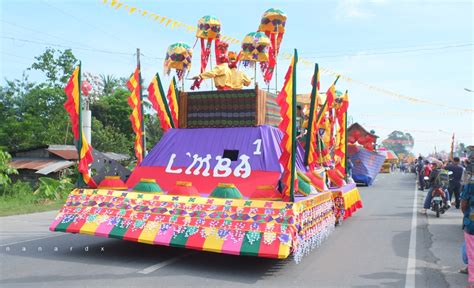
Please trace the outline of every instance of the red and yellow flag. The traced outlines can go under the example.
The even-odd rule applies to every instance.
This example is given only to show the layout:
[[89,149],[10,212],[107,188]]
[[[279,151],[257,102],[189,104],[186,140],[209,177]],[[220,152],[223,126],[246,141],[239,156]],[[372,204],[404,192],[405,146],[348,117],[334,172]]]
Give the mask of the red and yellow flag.
[[[173,120],[167,98],[163,92],[161,81],[158,72],[151,82],[148,88],[149,93],[148,98],[152,104],[153,107],[157,113],[160,120],[160,123],[163,130],[166,131],[171,128],[176,127]],[[168,91],[168,96],[173,97],[170,95],[170,91]],[[169,88],[172,89],[172,83]],[[176,117],[178,115],[176,112]]]
[[178,102],[178,95],[176,85],[175,77],[173,77],[168,90],[167,97],[172,118],[174,125],[175,128],[178,128],[178,117],[179,113]]
[[318,121],[317,114],[319,102],[319,98],[320,76],[319,67],[317,63],[315,65],[315,71],[312,80],[312,88],[311,99],[309,120],[308,127],[308,138],[306,144],[306,163],[312,171],[315,167],[317,158],[317,147],[318,124],[317,126]]
[[335,149],[334,148],[335,156],[335,160],[336,164],[335,167],[338,172],[344,177],[346,176],[346,147],[347,129],[346,125],[347,121],[347,113],[349,104],[348,97],[348,92],[346,91],[342,97],[340,102],[336,106],[336,116],[338,123],[338,129],[337,133]]
[[287,201],[294,201],[294,193],[297,189],[297,183],[295,183],[296,134],[296,75],[297,51],[295,50],[294,56],[286,74],[283,87],[276,100],[280,107],[280,114],[282,118],[279,128],[283,133],[283,138],[280,144],[282,151],[279,161],[283,167],[283,174],[282,178],[283,188],[283,199]]
[[132,128],[135,134],[135,153],[137,160],[137,165],[140,164],[143,159],[143,136],[142,121],[143,117],[141,109],[141,94],[140,71],[138,67],[137,67],[127,83],[127,87],[131,93],[128,99],[128,105],[132,108],[132,112],[130,118],[132,124]]
[[64,105],[65,110],[67,111],[70,117],[74,139],[77,141],[79,138],[79,125],[80,101],[79,70],[79,66],[77,66],[73,72],[73,73],[68,81],[66,86],[64,90],[67,97],[67,99]]
[[65,88],[67,99],[64,106],[70,117],[74,138],[77,143],[79,159],[78,171],[82,174],[82,177],[85,184],[92,188],[96,188],[97,185],[90,175],[89,170],[89,166],[93,161],[92,148],[88,143],[85,137],[80,123],[81,100],[80,89],[80,66],[77,66],[70,78]]

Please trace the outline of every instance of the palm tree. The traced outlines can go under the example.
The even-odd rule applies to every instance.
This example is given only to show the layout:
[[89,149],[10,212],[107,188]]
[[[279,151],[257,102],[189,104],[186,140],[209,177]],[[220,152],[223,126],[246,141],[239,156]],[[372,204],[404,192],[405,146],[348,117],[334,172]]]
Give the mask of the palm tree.
[[111,75],[107,75],[101,74],[100,77],[102,83],[103,91],[102,91],[104,95],[109,95],[113,93],[119,86],[119,82],[117,78],[114,77],[116,76]]

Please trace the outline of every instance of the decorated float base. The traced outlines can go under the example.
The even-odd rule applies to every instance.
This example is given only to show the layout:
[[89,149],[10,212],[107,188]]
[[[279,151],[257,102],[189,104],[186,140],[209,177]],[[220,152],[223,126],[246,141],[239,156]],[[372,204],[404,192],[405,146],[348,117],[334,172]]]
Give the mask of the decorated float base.
[[357,210],[362,208],[362,201],[358,190],[355,183],[351,183],[344,186],[340,188],[331,189],[334,201],[334,212],[336,220],[336,223],[341,224],[343,220],[345,220],[351,216]]
[[77,189],[71,192],[65,204],[50,227],[50,231],[56,231],[94,235],[156,245],[170,246],[221,253],[283,259],[293,253],[297,262],[306,254],[321,244],[334,228],[335,221],[333,196],[335,192],[326,192],[305,197],[297,197],[296,202],[269,201],[179,196],[98,189]]

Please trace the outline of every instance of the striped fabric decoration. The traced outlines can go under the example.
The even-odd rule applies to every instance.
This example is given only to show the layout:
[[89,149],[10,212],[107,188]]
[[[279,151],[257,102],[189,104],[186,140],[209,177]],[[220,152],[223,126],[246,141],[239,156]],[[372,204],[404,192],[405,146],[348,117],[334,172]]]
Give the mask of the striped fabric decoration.
[[294,193],[297,189],[295,183],[295,157],[296,135],[296,77],[296,64],[298,60],[297,52],[296,50],[285,77],[285,81],[282,89],[278,96],[277,101],[281,108],[280,113],[282,120],[279,126],[279,128],[284,135],[280,145],[282,149],[282,154],[280,158],[280,162],[283,167],[283,171],[282,182],[284,186],[283,189],[283,194],[284,200],[294,202]]
[[89,166],[93,161],[92,148],[88,143],[86,139],[82,127],[81,114],[82,104],[81,106],[80,81],[80,76],[81,72],[80,65],[78,65],[69,79],[64,91],[67,97],[67,101],[65,102],[64,106],[70,117],[74,138],[77,142],[77,146],[79,157],[78,171],[82,174],[82,179],[90,188],[96,188],[97,185],[89,173]]
[[[155,76],[149,85],[148,89],[149,95],[148,93],[148,98],[152,104],[153,108],[157,113],[160,120],[161,127],[165,131],[176,127],[173,121],[173,117],[168,104],[168,101],[163,91],[161,82],[158,72]],[[178,116],[178,114],[175,115]]]
[[178,92],[176,84],[175,77],[173,77],[169,87],[167,95],[167,99],[169,104],[169,108],[171,113],[171,115],[173,122],[175,128],[178,128],[178,117],[179,113],[178,98]]
[[312,81],[312,87],[310,109],[310,113],[308,127],[308,140],[306,144],[306,159],[305,164],[309,166],[312,171],[315,168],[317,160],[317,147],[318,123],[317,113],[319,104],[319,97],[318,93],[320,84],[320,76],[319,67],[317,63],[315,65],[315,70]]
[[144,193],[97,189],[75,189],[69,196],[66,203],[51,225],[49,230],[73,233],[78,233],[157,245],[172,246],[221,253],[272,258],[287,258],[292,251],[298,258],[317,246],[310,244],[320,243],[332,231],[335,221],[333,210],[333,196],[331,192],[325,192],[294,203],[285,202],[236,199],[223,199],[192,196],[158,195],[151,193]]
[[137,165],[140,164],[143,159],[143,134],[142,121],[143,117],[141,109],[141,94],[140,71],[138,67],[137,67],[127,83],[128,88],[131,93],[128,99],[129,106],[132,108],[132,114],[130,115],[130,119],[132,124],[132,128],[135,134],[135,153],[137,160]]
[[335,157],[335,168],[344,178],[346,175],[346,153],[347,129],[346,125],[347,121],[347,113],[349,104],[348,97],[348,92],[346,91],[342,97],[341,102],[336,105],[336,116],[338,123],[338,129],[337,136],[338,134],[337,140],[334,151]]

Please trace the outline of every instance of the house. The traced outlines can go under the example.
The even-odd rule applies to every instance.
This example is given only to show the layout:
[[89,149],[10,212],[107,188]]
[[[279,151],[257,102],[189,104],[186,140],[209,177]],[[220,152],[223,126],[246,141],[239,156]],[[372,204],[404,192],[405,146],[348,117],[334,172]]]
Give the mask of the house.
[[[65,173],[72,173],[68,168],[72,168],[77,164],[78,158],[77,148],[73,145],[41,145],[32,148],[17,150],[8,152],[12,155],[12,160],[9,165],[18,170],[18,175],[11,175],[12,181],[20,180],[29,182],[35,185],[40,177],[46,176],[52,178],[58,179]],[[119,175],[126,179],[131,172],[122,166],[119,162],[128,160],[129,156],[110,152],[108,153],[102,153],[96,150],[93,150],[94,161],[90,168],[101,173],[96,173],[100,179],[93,179],[99,181],[108,174]]]

